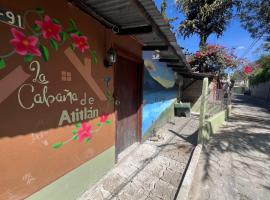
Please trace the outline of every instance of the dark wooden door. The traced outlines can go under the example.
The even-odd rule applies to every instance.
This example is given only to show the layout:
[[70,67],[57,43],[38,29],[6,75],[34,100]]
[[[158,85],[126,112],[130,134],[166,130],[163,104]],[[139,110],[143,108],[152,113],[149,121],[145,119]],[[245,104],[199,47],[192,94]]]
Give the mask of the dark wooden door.
[[140,91],[139,92],[140,84],[140,71],[141,64],[122,56],[117,56],[117,62],[115,72],[115,106],[117,115],[116,130],[116,157],[120,153],[126,148],[138,141],[139,130],[139,117]]

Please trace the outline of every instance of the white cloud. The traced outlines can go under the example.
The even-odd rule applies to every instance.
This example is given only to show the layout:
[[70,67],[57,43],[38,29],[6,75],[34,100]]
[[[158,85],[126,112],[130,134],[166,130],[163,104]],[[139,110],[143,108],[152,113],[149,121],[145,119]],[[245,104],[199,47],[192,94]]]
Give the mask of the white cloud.
[[244,46],[239,46],[235,49],[240,50],[246,49],[246,47]]

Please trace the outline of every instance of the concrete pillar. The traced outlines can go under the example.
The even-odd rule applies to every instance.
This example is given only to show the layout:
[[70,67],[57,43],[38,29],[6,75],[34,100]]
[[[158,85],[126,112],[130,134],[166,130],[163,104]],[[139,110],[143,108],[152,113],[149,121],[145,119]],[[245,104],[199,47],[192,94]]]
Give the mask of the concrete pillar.
[[207,139],[208,141],[209,136],[208,135],[208,131],[204,129],[206,129],[207,128],[205,123],[206,119],[205,120],[207,109],[208,91],[208,78],[204,78],[203,82],[202,93],[201,100],[200,115],[199,128],[198,139],[198,143],[200,144],[204,144]]

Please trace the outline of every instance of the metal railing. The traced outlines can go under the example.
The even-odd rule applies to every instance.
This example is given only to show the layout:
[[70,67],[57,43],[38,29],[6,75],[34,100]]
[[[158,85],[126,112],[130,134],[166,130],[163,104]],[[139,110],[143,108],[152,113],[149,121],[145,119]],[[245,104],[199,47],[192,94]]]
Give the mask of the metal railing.
[[209,88],[207,97],[206,98],[206,108],[207,106],[206,112],[206,116],[209,117],[210,117],[228,108],[228,107],[231,103],[232,99],[232,92],[230,91],[226,91],[223,89],[217,89],[215,88],[211,89]]

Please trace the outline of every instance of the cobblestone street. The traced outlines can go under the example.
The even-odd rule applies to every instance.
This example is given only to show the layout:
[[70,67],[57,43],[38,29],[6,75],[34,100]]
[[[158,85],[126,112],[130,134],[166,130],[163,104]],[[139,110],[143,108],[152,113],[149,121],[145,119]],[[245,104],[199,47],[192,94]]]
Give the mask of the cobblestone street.
[[233,112],[228,122],[220,129],[218,134],[212,136],[211,141],[202,154],[194,178],[192,188],[190,192],[190,200],[270,200],[270,125],[269,116],[270,107],[269,102],[262,100],[246,96],[238,96],[235,100],[233,106]]
[[160,199],[167,200],[174,199],[175,195],[177,191],[182,177],[193,149],[197,137],[198,119],[194,117],[190,118],[175,118],[160,129],[156,134],[160,136],[158,141],[153,141],[149,140],[137,147],[128,157],[124,158],[99,182],[95,186],[91,188],[82,195],[78,200],[102,200],[106,199],[119,200],[156,200]]

